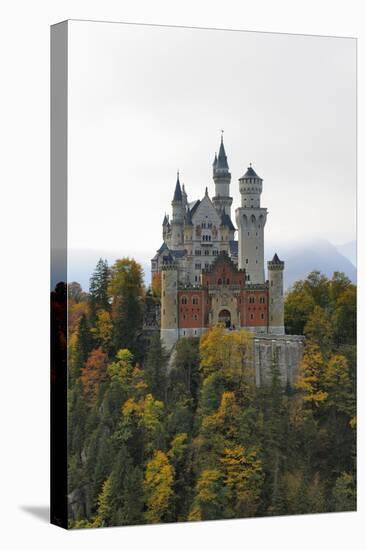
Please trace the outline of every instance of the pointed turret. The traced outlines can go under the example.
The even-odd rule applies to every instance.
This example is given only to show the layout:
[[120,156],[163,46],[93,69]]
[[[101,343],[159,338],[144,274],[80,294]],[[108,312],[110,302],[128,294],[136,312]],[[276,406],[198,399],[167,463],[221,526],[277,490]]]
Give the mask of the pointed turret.
[[218,171],[224,173],[229,173],[229,168],[226,154],[223,141],[223,133],[221,136],[221,140],[218,157],[217,158],[216,168],[216,172]]
[[186,210],[188,202],[188,199],[184,184],[182,184],[182,199],[184,210]]
[[212,165],[213,169],[213,177],[215,176],[215,172],[217,164],[217,153],[215,152],[214,160]]
[[232,199],[230,196],[230,187],[231,175],[230,173],[223,140],[223,134],[222,132],[218,156],[215,154],[213,165],[213,177],[215,184],[215,195],[213,198],[213,202],[218,212],[224,211],[230,217],[231,213],[230,208],[231,210]]
[[177,173],[177,178],[175,190],[173,198],[173,201],[182,201],[182,192],[180,184],[179,175],[179,170]]
[[173,198],[172,202],[171,241],[171,245],[173,250],[180,248],[183,243],[183,229],[185,209],[184,207],[182,191],[179,178],[179,170],[177,173],[177,179]]
[[268,269],[269,291],[269,314],[268,333],[275,334],[281,335],[285,333],[284,326],[284,271],[285,263],[279,259],[277,253],[275,253],[272,260],[267,263]]
[[277,264],[279,265],[285,263],[281,261],[278,256],[277,253],[275,253],[272,260],[272,264]]
[[252,164],[250,163],[245,174],[241,177],[239,181],[244,180],[256,179],[262,181],[262,180],[257,174],[252,167]]

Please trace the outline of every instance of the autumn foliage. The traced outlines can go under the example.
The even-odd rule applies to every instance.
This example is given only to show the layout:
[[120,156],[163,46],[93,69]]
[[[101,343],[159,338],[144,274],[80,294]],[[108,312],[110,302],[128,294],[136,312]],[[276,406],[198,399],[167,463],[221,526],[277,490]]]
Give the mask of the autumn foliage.
[[274,355],[269,385],[257,388],[253,363],[253,336],[245,331],[227,331],[220,325],[212,327],[200,338],[183,338],[177,343],[173,356],[167,355],[158,334],[146,336],[143,329],[144,308],[153,301],[155,307],[159,300],[159,284],[153,280],[153,290],[143,288],[141,265],[129,258],[123,258],[110,267],[105,260],[100,260],[92,277],[89,293],[83,292],[76,282],[69,288],[68,381],[69,414],[68,418],[69,526],[86,528],[180,521],[190,521],[348,510],[354,510],[356,499],[356,413],[355,393],[356,343],[355,336],[356,288],[344,275],[335,273],[331,280],[314,271],[305,281],[298,281],[286,295],[286,325],[289,332],[305,334],[305,348],[295,387],[281,387],[278,361]]

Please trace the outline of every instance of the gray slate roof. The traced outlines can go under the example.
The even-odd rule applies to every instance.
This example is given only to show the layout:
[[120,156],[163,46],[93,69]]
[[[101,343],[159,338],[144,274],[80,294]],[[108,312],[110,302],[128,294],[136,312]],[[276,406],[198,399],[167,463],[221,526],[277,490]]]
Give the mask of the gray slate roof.
[[182,193],[179,179],[179,175],[178,175],[174,194],[173,201],[182,201]]
[[253,166],[249,166],[246,173],[243,175],[241,179],[250,178],[256,178],[261,179],[256,173],[252,167]]
[[235,231],[236,229],[233,224],[229,215],[225,213],[223,213],[221,217],[221,221],[222,225],[226,226],[231,230]]
[[272,260],[271,261],[272,263],[279,264],[283,263],[279,258],[277,254],[278,253],[275,253]]
[[221,140],[219,152],[217,159],[217,161],[215,167],[217,169],[221,169],[228,170],[229,168],[227,160],[227,158],[223,142],[223,138],[221,136]]

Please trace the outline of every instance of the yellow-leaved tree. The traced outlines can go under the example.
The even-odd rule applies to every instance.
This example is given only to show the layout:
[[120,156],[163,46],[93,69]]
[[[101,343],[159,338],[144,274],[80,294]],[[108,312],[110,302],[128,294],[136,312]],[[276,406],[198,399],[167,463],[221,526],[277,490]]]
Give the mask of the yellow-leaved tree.
[[254,516],[257,510],[260,500],[260,495],[264,479],[261,460],[258,458],[256,449],[248,450],[241,446],[236,446],[231,448],[226,448],[221,459],[224,483],[228,491],[226,495],[228,512],[234,517],[247,517]]
[[146,510],[145,515],[147,522],[152,523],[158,523],[165,520],[168,511],[170,501],[173,495],[173,491],[172,487],[174,478],[174,470],[170,463],[166,454],[160,450],[156,450],[153,455],[152,459],[147,463],[144,482]]
[[302,391],[304,395],[304,401],[311,403],[312,406],[316,408],[321,403],[326,400],[328,395],[324,387],[324,380],[325,362],[319,346],[315,343],[309,342],[306,346],[303,358],[300,367],[300,371],[298,379],[295,386]]

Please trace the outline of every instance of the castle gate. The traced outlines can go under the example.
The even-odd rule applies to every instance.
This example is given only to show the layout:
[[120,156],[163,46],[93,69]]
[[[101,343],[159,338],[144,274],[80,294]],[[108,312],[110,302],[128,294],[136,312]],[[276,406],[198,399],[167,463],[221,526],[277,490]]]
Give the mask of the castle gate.
[[220,311],[218,317],[219,323],[223,323],[226,328],[230,328],[231,326],[231,314],[229,310],[225,309],[224,309]]

